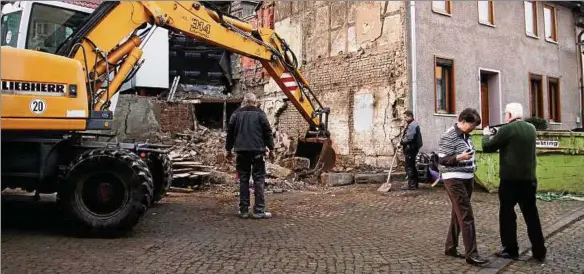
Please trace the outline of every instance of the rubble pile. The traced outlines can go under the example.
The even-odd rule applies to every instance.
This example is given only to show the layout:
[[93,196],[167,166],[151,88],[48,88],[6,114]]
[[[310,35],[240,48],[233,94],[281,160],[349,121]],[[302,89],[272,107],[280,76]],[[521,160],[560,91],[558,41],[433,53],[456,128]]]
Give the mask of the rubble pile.
[[[189,130],[165,136],[168,142],[174,145],[169,154],[173,168],[173,176],[172,191],[187,192],[208,188],[212,186],[218,186],[237,193],[239,189],[236,176],[235,161],[227,161],[224,156],[224,142],[226,133],[220,130],[215,130],[200,126],[197,131]],[[266,191],[278,193],[290,190],[298,190],[306,187],[299,175],[309,167],[309,160],[305,158],[289,157],[289,150],[285,149],[286,145],[279,143],[276,152],[276,163],[266,162]],[[250,187],[254,187],[251,179]]]

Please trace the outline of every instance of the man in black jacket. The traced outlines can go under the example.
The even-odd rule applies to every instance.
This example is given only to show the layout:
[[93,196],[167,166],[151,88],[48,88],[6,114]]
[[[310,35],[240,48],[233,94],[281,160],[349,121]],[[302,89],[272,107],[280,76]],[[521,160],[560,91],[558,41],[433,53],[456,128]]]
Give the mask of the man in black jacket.
[[228,124],[225,150],[226,148],[226,157],[229,161],[233,157],[232,148],[237,155],[236,160],[236,169],[238,174],[240,186],[240,215],[243,219],[249,217],[250,196],[249,189],[249,179],[253,176],[255,200],[253,210],[253,217],[258,219],[271,217],[271,213],[265,211],[264,187],[266,171],[264,156],[266,152],[266,146],[269,150],[269,155],[270,159],[274,159],[274,143],[272,135],[272,131],[266,115],[261,109],[257,107],[257,97],[252,93],[247,93],[244,97],[244,105],[233,113]]
[[418,124],[414,119],[412,111],[407,110],[404,113],[406,125],[405,132],[401,142],[402,147],[405,158],[405,163],[406,173],[408,177],[408,185],[403,187],[402,186],[402,190],[409,190],[418,189],[418,174],[416,168],[416,157],[419,151],[423,144],[420,128]]

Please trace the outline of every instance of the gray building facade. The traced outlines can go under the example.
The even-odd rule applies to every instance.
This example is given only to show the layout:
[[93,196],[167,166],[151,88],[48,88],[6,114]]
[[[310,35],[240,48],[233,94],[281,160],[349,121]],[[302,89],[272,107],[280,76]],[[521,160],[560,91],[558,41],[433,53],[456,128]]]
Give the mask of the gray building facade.
[[409,16],[408,29],[411,106],[422,129],[424,144],[422,151],[436,151],[440,134],[457,121],[457,113],[468,107],[477,109],[481,114],[484,126],[503,123],[503,109],[508,102],[520,102],[523,106],[525,115],[543,118],[549,121],[549,130],[567,130],[582,126],[581,62],[577,44],[577,37],[580,30],[576,25],[575,3],[526,1],[416,1],[407,3]]

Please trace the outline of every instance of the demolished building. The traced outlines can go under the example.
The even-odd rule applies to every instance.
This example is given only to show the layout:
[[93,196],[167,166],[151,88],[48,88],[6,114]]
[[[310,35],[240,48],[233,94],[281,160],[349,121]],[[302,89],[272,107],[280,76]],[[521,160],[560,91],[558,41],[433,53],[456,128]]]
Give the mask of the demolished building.
[[[337,167],[388,167],[397,146],[402,113],[408,108],[408,76],[405,43],[405,4],[401,2],[299,1],[263,1],[257,8],[256,15],[247,21],[259,27],[274,28],[296,54],[301,70],[324,105],[331,108],[329,128],[337,156]],[[260,65],[243,57],[241,73],[234,75],[242,83],[237,89],[261,93],[263,109],[267,112],[279,138],[296,140],[306,132],[307,124],[269,76],[262,73]]]
[[[399,133],[400,116],[406,108],[412,110],[421,128],[424,144],[421,151],[427,154],[437,150],[439,135],[456,122],[458,113],[469,106],[481,112],[483,122],[478,128],[503,123],[503,107],[509,102],[520,102],[524,107],[526,116],[547,121],[550,130],[568,130],[582,126],[584,114],[582,99],[582,68],[579,64],[580,53],[576,34],[582,33],[582,2],[556,1],[404,1],[263,1],[255,17],[249,20],[263,27],[272,27],[265,18],[274,18],[273,27],[288,43],[296,54],[301,69],[317,94],[331,110],[330,129],[340,165],[387,167],[394,152]],[[257,75],[247,73],[242,80],[244,89],[262,93],[264,97],[264,108],[270,115],[279,132],[296,138],[304,132],[305,124],[270,79],[261,75],[263,81],[257,81]],[[245,70],[254,72],[251,62]]]
[[[370,167],[380,169],[388,167],[397,145],[400,132],[401,115],[408,107],[408,76],[404,34],[405,23],[404,18],[405,6],[399,2],[302,2],[234,1],[226,9],[256,27],[274,28],[290,46],[298,60],[300,68],[322,103],[331,108],[329,128],[337,156],[337,166],[341,168]],[[169,54],[178,66],[170,68],[169,82],[180,75],[180,84],[171,101],[165,92],[158,96],[159,100],[154,102],[147,97],[129,97],[115,110],[124,116],[147,112],[151,115],[137,116],[131,124],[122,118],[118,120],[118,136],[128,134],[133,138],[148,138],[154,141],[159,141],[160,132],[169,134],[189,130],[196,130],[198,123],[210,128],[223,129],[233,111],[238,107],[245,92],[255,92],[262,100],[261,106],[266,112],[275,132],[276,141],[282,146],[281,151],[295,151],[297,139],[302,138],[308,128],[308,124],[275,83],[263,69],[259,62],[236,54],[225,54],[222,50],[209,47],[201,52],[185,53],[171,48]],[[200,58],[214,61],[214,66],[200,65],[179,73],[181,64],[201,64]],[[175,38],[179,47],[185,47],[180,38]],[[133,128],[128,130],[123,129],[126,124]],[[226,59],[232,65],[225,67]],[[194,41],[189,47],[197,47]],[[138,94],[149,95],[143,92],[133,92]],[[379,16],[371,16],[372,11]]]

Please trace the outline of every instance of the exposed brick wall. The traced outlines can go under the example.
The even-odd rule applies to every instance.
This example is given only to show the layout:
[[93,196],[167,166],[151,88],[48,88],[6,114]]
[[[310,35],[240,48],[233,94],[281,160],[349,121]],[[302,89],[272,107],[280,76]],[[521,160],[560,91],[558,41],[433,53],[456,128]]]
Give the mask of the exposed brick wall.
[[315,92],[320,93],[325,93],[334,92],[341,88],[346,88],[357,87],[365,85],[377,86],[382,85],[388,85],[396,80],[396,78],[403,76],[405,72],[401,67],[405,66],[405,60],[401,51],[397,50],[390,52],[370,53],[365,55],[353,54],[328,58],[309,63],[304,68],[305,74],[312,85]]
[[162,132],[169,132],[173,133],[177,132],[181,132],[187,129],[193,129],[192,105],[185,103],[177,103],[157,102],[160,106],[161,111],[160,118],[160,124]]
[[[269,76],[265,71],[259,61],[246,57],[234,54],[233,59],[235,59],[234,64],[234,78],[238,80],[238,84],[244,89],[250,89],[265,84]],[[249,19],[247,22],[256,28],[267,28],[274,29],[274,7],[273,3],[265,3],[256,13],[256,15]]]
[[287,107],[278,118],[278,127],[280,130],[293,138],[302,137],[305,135],[308,128],[308,124],[300,114],[290,102]]
[[[329,127],[340,165],[388,167],[395,150],[401,115],[408,105],[408,82],[404,33],[405,29],[405,5],[401,2],[304,1],[300,2],[276,1],[274,11],[276,31],[292,48],[299,60],[301,71],[324,106],[331,108]],[[304,134],[308,125],[293,105],[289,103],[287,108],[273,120],[278,122],[278,130],[294,137]],[[272,105],[267,111],[268,115],[274,116],[277,108],[274,101],[281,101],[282,93],[272,80],[264,88],[264,100]],[[252,90],[251,85],[243,88]]]

